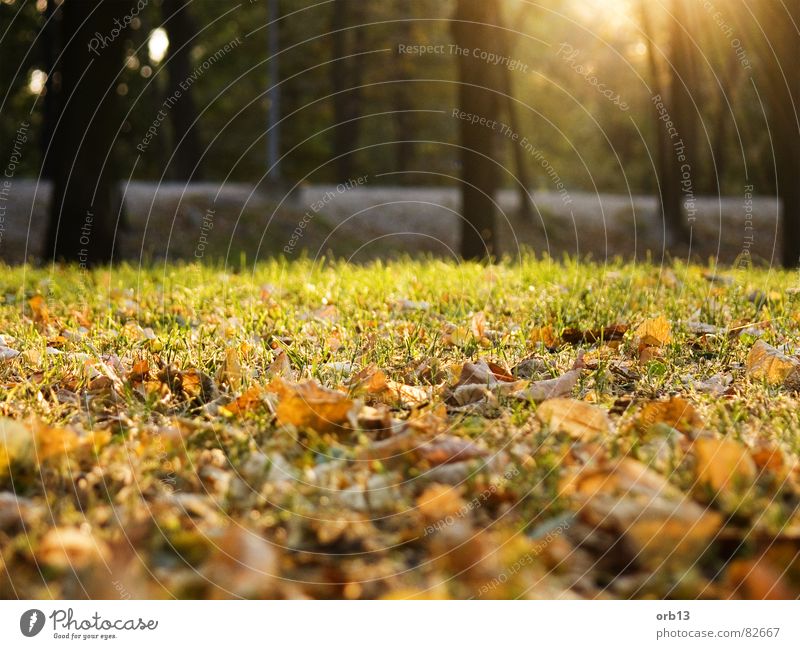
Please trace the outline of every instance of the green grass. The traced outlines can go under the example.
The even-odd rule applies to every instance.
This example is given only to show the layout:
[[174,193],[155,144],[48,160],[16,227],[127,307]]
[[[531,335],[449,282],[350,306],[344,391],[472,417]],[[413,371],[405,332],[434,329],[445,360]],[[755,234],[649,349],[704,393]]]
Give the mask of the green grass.
[[[272,262],[232,269],[199,266],[119,267],[109,270],[2,268],[0,332],[19,356],[0,362],[4,446],[0,459],[0,491],[23,500],[0,501],[0,595],[7,597],[387,597],[538,597],[750,596],[798,592],[800,567],[792,549],[800,529],[800,492],[793,467],[800,453],[798,395],[781,386],[769,386],[746,376],[746,357],[758,337],[794,355],[800,314],[797,274],[765,269],[712,271],[706,268],[611,262],[603,265],[528,259],[489,266],[406,260],[362,266],[323,261]],[[536,405],[504,394],[466,409],[447,399],[464,363],[486,358],[510,370],[533,358],[531,381],[558,377],[570,369],[582,349],[587,362],[571,395],[611,413],[608,433],[575,437],[539,421]],[[614,461],[623,457],[637,459],[720,523],[699,550],[672,557],[668,549],[642,547],[633,530],[654,510],[629,488],[613,493]],[[364,459],[393,436],[350,421],[334,427],[282,424],[274,360],[284,351],[290,367],[284,385],[309,379],[354,398],[353,417],[363,404],[386,405],[397,438],[413,442],[380,461]],[[754,461],[758,474],[716,490],[698,479],[696,438],[733,441],[750,457],[765,449],[784,464]],[[431,400],[413,407],[365,390],[352,375],[380,368],[391,381],[430,390]],[[692,404],[699,419],[679,432],[665,422],[643,427],[638,418],[643,405],[678,395]],[[596,470],[606,477],[603,488],[619,507],[609,519],[565,487],[567,478]],[[634,329],[659,314],[671,322],[672,339],[642,363]],[[622,341],[567,344],[557,340],[565,329],[591,330],[615,324],[630,325]],[[470,459],[435,460],[416,446],[462,439]],[[718,374],[729,376],[732,387],[723,395],[700,392],[696,383]],[[532,331],[549,325],[556,340],[548,346],[531,340]],[[718,327],[714,335],[693,334],[695,321]],[[245,392],[254,397],[239,413],[229,405]],[[613,518],[625,507],[634,508],[632,518]],[[690,524],[676,538],[695,538]],[[28,433],[11,431],[13,420]]]

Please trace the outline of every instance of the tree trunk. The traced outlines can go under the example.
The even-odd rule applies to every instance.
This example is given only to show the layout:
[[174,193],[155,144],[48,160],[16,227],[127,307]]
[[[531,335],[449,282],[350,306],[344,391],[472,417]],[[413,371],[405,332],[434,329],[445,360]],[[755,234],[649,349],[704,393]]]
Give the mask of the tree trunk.
[[796,73],[797,62],[800,58],[800,34],[797,29],[800,24],[800,0],[786,0],[785,8],[778,7],[776,23],[780,32],[776,43],[779,67],[775,72],[776,77],[772,108],[774,114],[777,167],[778,194],[782,203],[782,262],[784,266],[794,268],[800,266],[800,124],[797,119],[800,108],[800,78]]
[[[515,165],[517,180],[517,189],[519,200],[519,213],[527,220],[532,221],[534,216],[533,205],[531,198],[531,183],[528,171],[526,156],[522,147],[515,140],[509,140]],[[514,87],[511,75],[511,71],[508,66],[503,66],[500,71],[502,86],[502,90],[505,95],[505,110],[509,126],[514,133],[521,137],[521,133],[516,104],[514,97]],[[512,49],[508,33],[500,28],[498,32],[498,41],[501,45],[501,55],[510,57]]]
[[58,17],[56,13],[55,0],[47,0],[45,11],[42,17],[44,24],[40,40],[45,70],[47,74],[43,103],[42,118],[41,153],[43,163],[41,172],[43,178],[52,179],[53,175],[53,157],[47,155],[47,151],[51,144],[59,112],[59,88],[56,83],[55,64],[58,57],[59,29]]
[[472,55],[475,48],[485,48],[488,43],[492,43],[496,35],[493,26],[498,16],[497,0],[458,0],[453,25],[454,40],[460,49],[458,58],[459,76],[459,108],[462,112],[459,122],[461,175],[461,204],[462,222],[461,255],[466,259],[480,259],[494,256],[497,251],[497,230],[494,199],[499,183],[494,130],[484,122],[483,126],[464,113],[492,122],[500,115],[497,68]]
[[[667,232],[668,244],[688,242],[689,234],[684,222],[684,218],[677,162],[670,137],[657,107],[654,107],[657,151],[657,171],[661,211]],[[661,73],[655,49],[654,32],[652,28],[646,0],[641,0],[640,6],[642,27],[647,41],[648,62],[654,94],[661,97],[661,100],[668,110],[671,103],[664,90],[661,80]]]
[[[53,193],[45,253],[50,259],[81,264],[85,267],[111,261],[114,231],[120,207],[112,150],[119,126],[119,98],[116,88],[123,65],[125,33],[116,26],[115,19],[122,25],[133,8],[133,0],[102,0],[91,5],[79,0],[66,0],[60,5],[63,49],[61,67],[63,105],[60,112],[60,121],[54,133],[52,150]],[[94,52],[86,47],[95,43]]]
[[350,29],[353,25],[361,23],[364,16],[365,6],[363,2],[354,2],[350,0],[334,0],[332,4],[331,35],[333,40],[332,47],[331,82],[333,93],[334,124],[332,150],[336,178],[336,182],[346,182],[354,176],[354,167],[355,155],[352,151],[357,147],[360,133],[360,122],[358,118],[360,113],[362,93],[360,87],[362,78],[363,60],[351,58],[351,55],[361,50],[364,36],[363,28]]
[[[411,94],[415,85],[409,81],[412,77],[411,62],[410,57],[395,50],[393,62],[397,75],[398,83],[392,84],[394,114],[393,119],[395,138],[394,171],[400,172],[399,179],[402,184],[410,184],[414,179],[404,173],[411,170],[413,164],[415,151],[414,142],[409,139],[414,130],[413,126],[414,116],[409,112],[414,106],[413,98]],[[397,42],[404,43],[414,42],[412,23],[408,21],[402,21],[397,24]]]
[[169,112],[173,133],[174,153],[170,167],[167,171],[167,177],[176,180],[201,180],[203,176],[201,167],[202,153],[198,135],[198,113],[192,86],[187,90],[182,89],[180,84],[188,79],[192,73],[191,50],[198,31],[196,24],[191,14],[191,4],[183,0],[163,0],[161,12],[170,42],[170,46],[166,64],[169,80],[166,97],[172,97],[176,92],[180,93],[179,98],[174,104]]

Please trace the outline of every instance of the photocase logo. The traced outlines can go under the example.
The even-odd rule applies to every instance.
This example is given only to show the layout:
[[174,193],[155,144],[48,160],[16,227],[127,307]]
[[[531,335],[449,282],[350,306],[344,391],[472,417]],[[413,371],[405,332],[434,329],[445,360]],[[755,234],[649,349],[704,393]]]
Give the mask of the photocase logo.
[[20,621],[20,629],[23,635],[27,637],[34,637],[43,629],[45,622],[45,616],[43,612],[37,609],[30,609],[22,614]]

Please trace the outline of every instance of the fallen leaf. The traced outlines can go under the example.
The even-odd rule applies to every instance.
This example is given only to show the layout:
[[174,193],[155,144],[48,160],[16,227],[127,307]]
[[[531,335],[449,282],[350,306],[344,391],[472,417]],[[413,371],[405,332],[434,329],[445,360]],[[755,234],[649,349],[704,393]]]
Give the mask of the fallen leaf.
[[442,435],[420,445],[416,450],[421,459],[433,466],[484,457],[488,455],[487,451],[479,447],[472,442],[452,435]]
[[718,514],[700,506],[658,474],[634,459],[624,458],[595,467],[585,466],[567,483],[573,499],[580,505],[579,515],[590,524],[610,532],[623,540],[633,559],[646,567],[663,569],[664,565],[677,564],[691,566],[713,540],[723,521]]
[[309,428],[318,432],[324,432],[340,429],[348,420],[355,403],[343,393],[325,388],[312,380],[296,384],[288,383],[280,378],[276,378],[267,389],[278,394],[279,400],[276,412],[278,425],[293,425],[300,428]]
[[543,423],[549,426],[551,430],[565,433],[575,438],[582,439],[610,432],[610,422],[606,411],[598,406],[593,405],[574,399],[556,398],[544,401],[537,409],[536,416]]
[[270,598],[278,596],[279,555],[274,546],[254,531],[238,526],[229,526],[218,536],[212,533],[211,538],[214,543],[214,550],[201,570],[211,587],[211,599],[248,598]]
[[660,315],[654,318],[648,319],[641,323],[636,330],[634,335],[639,341],[640,346],[651,347],[661,347],[672,341],[671,325],[665,317]]
[[753,560],[737,560],[732,562],[728,568],[724,581],[727,588],[742,599],[751,600],[795,600],[800,594],[786,583],[783,577],[785,569],[771,563],[763,556]]
[[747,488],[752,484],[758,473],[756,466],[747,448],[737,441],[729,439],[699,438],[693,443],[693,452],[696,464],[695,468],[697,483],[708,485],[713,491],[719,493],[731,488]]
[[39,562],[55,569],[65,570],[70,568],[79,570],[99,561],[106,561],[109,557],[109,550],[105,543],[89,533],[73,527],[61,527],[49,530],[42,539],[36,551],[36,557]]
[[32,312],[34,322],[38,324],[46,324],[50,318],[48,309],[44,297],[41,295],[35,295],[27,302]]
[[445,519],[449,516],[455,516],[465,510],[465,502],[461,497],[458,489],[448,485],[434,484],[426,488],[417,499],[416,502],[419,511],[426,520],[431,521]]
[[673,397],[666,401],[652,401],[644,405],[637,419],[637,427],[644,433],[657,423],[663,423],[682,432],[687,433],[702,427],[703,423],[699,415],[691,403],[680,397]]
[[242,414],[247,412],[251,412],[263,406],[265,393],[264,389],[260,386],[255,386],[251,387],[230,403],[221,407],[229,413],[236,415]]
[[561,376],[556,378],[538,381],[531,383],[528,387],[513,393],[514,397],[524,400],[528,400],[538,404],[548,399],[550,399],[569,396],[574,388],[577,384],[581,373],[580,369],[572,369]]
[[746,362],[746,369],[747,375],[756,380],[761,380],[771,385],[786,385],[791,387],[800,382],[800,361],[794,358],[785,355],[762,340],[757,340],[749,352]]
[[529,338],[531,343],[535,344],[540,343],[549,348],[555,348],[559,342],[555,335],[554,328],[550,325],[532,328]]
[[565,328],[562,332],[561,337],[562,341],[569,344],[577,344],[583,342],[592,344],[598,342],[608,342],[622,340],[625,334],[628,330],[628,326],[623,324],[615,324],[605,327],[586,330],[582,330],[572,327]]
[[229,347],[225,349],[225,357],[223,362],[219,369],[217,376],[217,381],[222,384],[226,385],[233,390],[237,391],[241,389],[244,378],[244,372],[239,357],[238,350],[234,347]]

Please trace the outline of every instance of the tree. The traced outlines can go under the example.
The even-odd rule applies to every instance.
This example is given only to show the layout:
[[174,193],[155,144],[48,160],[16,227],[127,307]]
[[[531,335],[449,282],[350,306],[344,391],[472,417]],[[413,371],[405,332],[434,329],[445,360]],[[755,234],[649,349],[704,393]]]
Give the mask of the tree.
[[88,266],[111,260],[115,220],[121,210],[113,152],[120,119],[117,83],[123,66],[125,32],[136,7],[135,0],[100,0],[91,4],[78,0],[66,0],[60,5],[63,48],[60,67],[63,99],[51,146],[53,190],[45,254],[54,260],[79,263]]
[[[670,68],[668,87],[663,82],[663,75],[656,50],[656,37],[652,24],[647,0],[641,0],[640,5],[641,24],[647,43],[647,56],[654,96],[662,98],[660,103],[653,102],[654,108],[658,187],[662,217],[666,226],[668,243],[686,243],[689,239],[689,232],[685,224],[680,182],[680,167],[673,146],[672,140],[663,120],[664,114],[677,125],[679,117],[685,121],[685,110],[682,106],[675,114],[676,101],[680,104],[687,97],[677,90],[682,81],[674,68]],[[673,54],[680,46],[675,40],[675,32],[673,29]],[[674,29],[679,29],[681,25],[677,24]],[[674,17],[673,22],[678,22]]]
[[367,3],[348,0],[334,0],[331,7],[332,15],[330,28],[332,41],[331,85],[333,93],[334,123],[332,149],[337,182],[345,182],[353,177],[354,156],[351,152],[359,140],[360,128],[359,116],[361,109],[363,62],[359,58],[351,56],[363,49],[364,28],[352,27],[363,22]]
[[167,176],[177,180],[202,180],[202,172],[200,164],[202,160],[202,151],[198,136],[198,113],[191,85],[186,90],[180,87],[192,74],[191,50],[198,31],[191,12],[191,3],[186,0],[163,0],[162,13],[164,24],[169,36],[170,44],[170,51],[166,61],[169,83],[166,96],[171,97],[178,93],[180,98],[172,107],[169,113],[172,127],[175,150]]
[[[520,215],[528,220],[532,220],[534,215],[533,206],[530,195],[531,184],[527,166],[526,155],[522,147],[512,140],[508,139],[512,149],[518,183],[517,188],[519,200]],[[503,66],[500,72],[503,92],[505,96],[506,112],[509,127],[516,134],[520,134],[520,127],[515,100],[514,87],[511,77],[511,69],[507,66]],[[507,32],[502,28],[499,32],[498,40],[501,45],[501,55],[506,56],[511,56],[512,46]]]
[[760,7],[766,31],[766,42],[762,41],[759,50],[766,69],[755,80],[765,85],[768,108],[768,125],[775,156],[777,188],[778,195],[782,203],[782,264],[787,267],[800,267],[800,117],[800,85],[796,71],[796,67],[800,54],[800,0],[785,0],[781,3],[764,0]]
[[[476,49],[483,48],[494,40],[498,14],[498,0],[457,0],[452,29],[458,49],[459,84],[458,88],[459,106],[463,116],[459,121],[461,176],[461,204],[462,224],[461,255],[466,259],[479,259],[493,256],[497,251],[497,229],[494,198],[499,185],[495,132],[482,120],[495,121],[501,109],[497,67],[473,55]],[[465,113],[478,119],[467,118]]]

